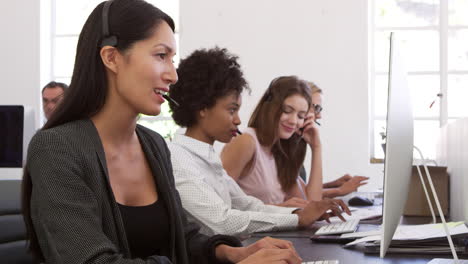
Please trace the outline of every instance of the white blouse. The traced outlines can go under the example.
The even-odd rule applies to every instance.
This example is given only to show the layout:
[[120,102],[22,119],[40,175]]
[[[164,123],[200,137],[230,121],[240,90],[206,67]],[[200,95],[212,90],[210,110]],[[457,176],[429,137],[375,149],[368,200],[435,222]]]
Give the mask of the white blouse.
[[214,150],[213,146],[184,135],[176,135],[172,142],[168,144],[171,154],[171,158],[176,187],[181,198],[183,206],[186,211],[190,221],[196,221],[201,227],[200,232],[209,235],[221,234],[237,236],[243,238],[254,232],[284,230],[297,228],[298,222],[298,215],[291,213],[298,208],[290,208],[271,205],[266,205],[258,199],[245,194],[237,184],[227,173],[223,168],[221,160]]

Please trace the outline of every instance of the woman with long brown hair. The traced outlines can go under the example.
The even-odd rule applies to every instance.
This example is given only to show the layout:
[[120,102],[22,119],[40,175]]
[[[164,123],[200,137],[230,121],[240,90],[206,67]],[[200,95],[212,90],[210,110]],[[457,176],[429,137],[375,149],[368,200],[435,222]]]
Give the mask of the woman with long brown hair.
[[[267,203],[288,206],[304,206],[308,200],[322,200],[322,173],[321,144],[319,135],[315,122],[314,112],[309,110],[312,104],[311,90],[307,82],[294,76],[283,76],[273,80],[260,100],[251,117],[247,128],[241,136],[237,137],[224,147],[221,156],[223,164],[229,175],[235,179],[247,194],[254,196]],[[304,161],[307,145],[312,151],[311,171],[308,184],[303,188],[298,180],[299,171]]]

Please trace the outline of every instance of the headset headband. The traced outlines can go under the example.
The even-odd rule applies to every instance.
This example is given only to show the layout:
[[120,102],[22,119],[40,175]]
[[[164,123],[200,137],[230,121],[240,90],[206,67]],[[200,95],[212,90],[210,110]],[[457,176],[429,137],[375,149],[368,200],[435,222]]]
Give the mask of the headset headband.
[[117,37],[113,35],[110,35],[109,24],[109,10],[113,0],[108,0],[104,5],[102,15],[102,27],[103,39],[101,43],[101,47],[107,46],[111,46],[115,47],[117,44]]
[[264,95],[264,96],[263,100],[266,101],[271,101],[273,97],[273,94],[271,90],[272,90],[272,86],[276,83],[277,80],[283,78],[281,77],[277,77],[273,79],[270,83],[265,94]]

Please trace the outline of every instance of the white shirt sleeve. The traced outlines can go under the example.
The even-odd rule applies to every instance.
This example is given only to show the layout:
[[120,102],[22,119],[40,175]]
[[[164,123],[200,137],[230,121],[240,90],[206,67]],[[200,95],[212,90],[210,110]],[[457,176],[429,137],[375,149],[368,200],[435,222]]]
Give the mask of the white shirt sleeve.
[[[182,201],[183,206],[190,218],[194,219],[202,226],[201,232],[208,235],[221,234],[237,236],[244,236],[254,232],[284,230],[296,228],[298,224],[298,216],[291,212],[296,208],[281,208],[274,206],[268,206],[263,204],[255,198],[246,196],[239,195],[232,197],[232,205],[227,202],[218,194],[216,190],[207,183],[204,178],[206,173],[215,173],[212,171],[201,171],[199,166],[188,154],[184,155],[183,151],[178,151],[171,155],[176,186]],[[232,189],[232,185],[226,188]],[[231,192],[231,190],[225,190]]]

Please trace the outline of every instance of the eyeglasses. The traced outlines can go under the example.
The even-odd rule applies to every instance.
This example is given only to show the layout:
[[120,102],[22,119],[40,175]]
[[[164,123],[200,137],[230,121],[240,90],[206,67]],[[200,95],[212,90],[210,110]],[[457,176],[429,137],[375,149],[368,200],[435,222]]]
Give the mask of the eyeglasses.
[[312,106],[314,110],[315,114],[319,114],[323,109],[323,107],[321,105],[317,104],[312,104]]

